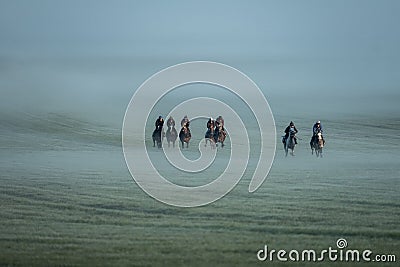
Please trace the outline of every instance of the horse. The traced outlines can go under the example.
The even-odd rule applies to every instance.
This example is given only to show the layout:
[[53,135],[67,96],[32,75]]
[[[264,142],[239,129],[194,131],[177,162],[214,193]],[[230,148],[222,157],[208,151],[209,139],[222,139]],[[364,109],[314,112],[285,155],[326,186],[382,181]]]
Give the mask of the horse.
[[216,145],[215,133],[215,129],[214,127],[210,127],[207,131],[205,135],[204,136],[205,140],[206,138],[206,144],[203,146],[207,146],[207,143],[210,142],[211,148],[213,148],[214,149]]
[[291,129],[290,130],[289,135],[287,139],[285,140],[284,144],[285,156],[287,156],[290,148],[291,151],[290,153],[293,157],[294,156],[295,142],[294,137],[295,139],[295,131]]
[[180,140],[182,144],[182,148],[184,148],[184,143],[186,143],[187,144],[186,148],[188,148],[188,145],[191,138],[191,133],[189,127],[189,123],[185,123],[181,129],[179,135]]
[[218,143],[218,142],[221,143],[221,147],[224,147],[224,142],[226,138],[226,133],[222,125],[223,124],[219,124],[216,129],[218,129],[215,131],[214,138],[215,142]]
[[162,147],[162,139],[164,136],[164,132],[162,130],[162,126],[160,125],[156,127],[156,128],[153,132],[152,136],[153,142],[153,148],[157,142],[157,147],[160,148]]
[[313,155],[314,150],[317,157],[321,157],[322,159],[322,149],[324,146],[324,142],[325,144],[323,137],[322,138],[322,133],[319,131],[314,139],[315,140],[310,142],[310,144],[312,153]]
[[205,141],[205,145],[206,147],[209,140],[212,149],[215,149],[216,145],[216,135],[215,128],[213,120],[211,123],[208,123],[208,127],[209,125],[207,132],[205,133],[205,137],[206,143]]
[[168,128],[166,134],[166,138],[168,143],[168,147],[170,147],[170,143],[172,142],[174,148],[175,146],[175,142],[177,138],[178,134],[175,128],[175,122],[173,118],[171,117],[170,117],[167,122],[167,126]]

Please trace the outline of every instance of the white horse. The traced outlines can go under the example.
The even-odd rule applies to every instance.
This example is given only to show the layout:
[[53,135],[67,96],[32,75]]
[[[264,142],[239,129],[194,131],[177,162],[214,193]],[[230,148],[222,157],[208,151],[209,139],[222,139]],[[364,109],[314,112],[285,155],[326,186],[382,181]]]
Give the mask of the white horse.
[[293,157],[294,156],[295,142],[295,131],[292,129],[290,129],[289,135],[285,142],[284,148],[285,152],[285,156],[287,156],[290,148],[291,151],[290,153]]

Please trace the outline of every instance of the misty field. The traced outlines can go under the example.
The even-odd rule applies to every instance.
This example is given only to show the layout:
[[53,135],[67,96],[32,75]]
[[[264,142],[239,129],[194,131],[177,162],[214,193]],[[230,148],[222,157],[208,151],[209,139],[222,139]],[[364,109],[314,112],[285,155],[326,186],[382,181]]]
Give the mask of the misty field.
[[[3,115],[1,131],[1,154],[0,265],[65,266],[111,265],[116,266],[269,266],[271,262],[258,262],[256,253],[266,245],[272,249],[299,250],[312,249],[320,251],[329,247],[336,248],[336,239],[343,238],[347,239],[349,249],[370,250],[375,254],[398,254],[400,243],[399,221],[400,217],[398,152],[393,148],[392,139],[385,139],[397,130],[398,124],[393,124],[384,130],[374,131],[374,122],[365,121],[359,125],[371,134],[367,137],[346,134],[349,140],[334,140],[345,132],[342,122],[329,122],[325,124],[333,129],[328,137],[324,159],[318,159],[309,152],[307,138],[300,142],[295,157],[285,158],[278,139],[275,160],[268,178],[258,191],[252,194],[247,192],[250,176],[248,172],[234,190],[221,200],[201,208],[177,208],[165,205],[149,197],[134,183],[125,165],[120,143],[119,130],[93,124],[65,116],[51,115],[45,119],[37,117],[26,119],[22,116],[8,119]],[[337,262],[334,266],[353,266],[355,263]],[[326,260],[320,266],[328,266],[334,264]],[[274,266],[288,265],[274,260]],[[301,267],[305,262],[291,263]],[[370,142],[371,138],[377,138],[377,143]]]

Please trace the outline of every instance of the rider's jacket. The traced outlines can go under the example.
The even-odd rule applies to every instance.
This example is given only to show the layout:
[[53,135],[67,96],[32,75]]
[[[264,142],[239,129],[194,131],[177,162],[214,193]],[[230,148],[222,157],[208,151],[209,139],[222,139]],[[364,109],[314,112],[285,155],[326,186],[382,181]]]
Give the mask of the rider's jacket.
[[188,117],[185,116],[181,121],[181,125],[183,128],[184,124],[185,124],[189,122],[189,121]]
[[157,119],[155,123],[155,127],[158,128],[158,127],[162,127],[164,123],[164,120],[162,119]]
[[207,123],[207,128],[210,129],[215,127],[215,121],[214,121],[210,119],[209,119]]
[[289,126],[291,125],[287,126],[287,127],[284,132],[285,132],[285,133],[287,137],[289,133],[291,128],[293,128],[294,132],[297,133],[298,133],[298,131],[296,127],[294,126]]
[[318,129],[317,124],[314,124],[313,129],[313,134],[315,135],[319,132],[323,133],[323,129],[321,123],[319,128]]
[[220,115],[216,120],[216,122],[219,127],[220,124],[223,128],[224,124],[224,120]]

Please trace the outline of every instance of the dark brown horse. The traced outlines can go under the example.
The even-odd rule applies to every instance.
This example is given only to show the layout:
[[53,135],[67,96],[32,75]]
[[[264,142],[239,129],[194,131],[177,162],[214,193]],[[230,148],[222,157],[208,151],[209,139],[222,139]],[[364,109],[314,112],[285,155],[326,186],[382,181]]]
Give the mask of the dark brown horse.
[[153,142],[153,148],[157,142],[157,147],[160,148],[162,147],[162,140],[164,136],[164,131],[163,133],[162,126],[160,125],[156,127],[156,128],[153,132],[152,136]]
[[188,145],[191,138],[191,133],[189,127],[189,122],[188,122],[184,124],[179,134],[179,137],[182,144],[182,148],[184,148],[184,143],[186,143],[186,147],[188,148]]
[[215,136],[215,142],[218,143],[218,142],[221,143],[221,147],[224,147],[224,142],[226,138],[226,134],[225,130],[223,126],[223,124],[219,124],[216,129]]

